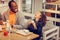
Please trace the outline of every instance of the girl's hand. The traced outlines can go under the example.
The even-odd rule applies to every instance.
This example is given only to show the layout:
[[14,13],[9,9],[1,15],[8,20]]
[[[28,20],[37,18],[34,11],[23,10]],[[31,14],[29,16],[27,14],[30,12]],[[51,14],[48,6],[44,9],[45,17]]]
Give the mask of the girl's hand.
[[29,25],[32,24],[35,30],[36,29],[37,29],[35,22],[33,20],[29,20],[28,23]]
[[32,25],[33,25],[34,29],[37,29],[36,25],[34,21],[31,21]]

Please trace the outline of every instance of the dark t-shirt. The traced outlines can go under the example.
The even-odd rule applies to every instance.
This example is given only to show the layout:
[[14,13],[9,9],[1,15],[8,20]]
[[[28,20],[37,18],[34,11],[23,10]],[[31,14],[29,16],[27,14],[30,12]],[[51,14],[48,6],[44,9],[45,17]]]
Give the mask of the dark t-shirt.
[[33,21],[35,22],[37,29],[34,29],[33,25],[31,23],[28,28],[31,32],[32,32],[41,36],[42,36],[42,29],[43,27],[46,23],[46,18],[44,14],[41,18],[41,19],[38,20],[40,21],[36,21],[34,18]]

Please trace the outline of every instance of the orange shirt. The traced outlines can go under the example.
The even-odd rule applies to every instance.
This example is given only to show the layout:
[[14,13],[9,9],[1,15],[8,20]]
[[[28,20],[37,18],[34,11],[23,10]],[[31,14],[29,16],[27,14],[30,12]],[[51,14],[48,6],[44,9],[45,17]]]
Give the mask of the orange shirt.
[[13,13],[11,10],[9,13],[9,21],[11,25],[14,25],[16,23],[16,19],[15,21],[16,17],[16,13]]

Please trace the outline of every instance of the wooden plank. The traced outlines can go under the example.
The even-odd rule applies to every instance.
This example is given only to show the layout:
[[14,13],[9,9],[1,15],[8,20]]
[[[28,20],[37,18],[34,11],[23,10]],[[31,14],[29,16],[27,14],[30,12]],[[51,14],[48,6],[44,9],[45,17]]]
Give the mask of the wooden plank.
[[46,1],[44,4],[56,5],[56,4],[59,5],[60,5],[60,1],[57,1],[55,2],[46,3]]
[[60,14],[60,11],[52,10],[47,9],[43,9],[42,11],[47,12],[58,14]]
[[47,17],[47,20],[53,21],[60,22],[60,18],[59,18]]
[[48,34],[58,29],[58,27],[53,27],[55,28],[51,28],[51,29],[44,32],[46,34]]
[[60,19],[59,18],[47,17],[47,20],[53,21],[60,22]]
[[54,33],[50,35],[46,38],[48,39],[58,34],[56,33]]

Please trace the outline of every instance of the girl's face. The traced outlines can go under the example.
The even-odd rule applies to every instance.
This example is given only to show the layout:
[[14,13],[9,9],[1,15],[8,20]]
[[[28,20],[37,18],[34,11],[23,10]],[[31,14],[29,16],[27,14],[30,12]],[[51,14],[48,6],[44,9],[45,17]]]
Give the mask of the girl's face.
[[35,14],[35,19],[40,19],[41,17],[41,13],[40,12]]

